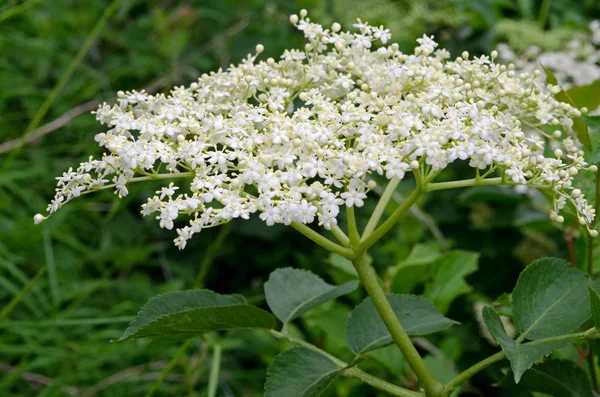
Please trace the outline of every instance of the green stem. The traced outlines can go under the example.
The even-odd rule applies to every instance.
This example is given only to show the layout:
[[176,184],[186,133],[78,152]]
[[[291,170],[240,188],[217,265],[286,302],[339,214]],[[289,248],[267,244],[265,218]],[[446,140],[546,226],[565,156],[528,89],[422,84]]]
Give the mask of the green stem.
[[426,188],[426,192],[448,189],[475,186],[482,186],[499,185],[504,184],[501,177],[497,177],[495,178],[481,179],[477,179],[477,178],[464,180],[445,182],[433,183],[429,183]]
[[386,188],[381,196],[379,201],[370,218],[363,232],[362,236],[363,238],[370,235],[374,231],[382,216],[384,212],[387,205],[391,199],[400,181],[398,178],[392,178],[388,183]]
[[221,364],[221,347],[219,344],[215,344],[213,348],[213,355],[211,363],[211,368],[209,377],[208,388],[208,397],[215,397],[217,391],[219,380],[219,375]]
[[354,206],[346,206],[347,221],[350,243],[352,246],[356,246],[360,240],[360,236],[358,231],[355,217]]
[[425,397],[424,393],[416,392],[397,386],[378,378],[366,373],[358,368],[349,367],[347,363],[309,343],[295,338],[287,334],[282,333],[275,330],[268,330],[268,333],[277,339],[286,340],[295,345],[309,349],[318,353],[326,357],[336,364],[339,368],[343,369],[343,375],[356,378],[378,389],[388,393],[394,396],[403,397]]
[[427,395],[433,397],[440,396],[443,386],[433,376],[429,370],[396,316],[385,294],[378,281],[378,279],[373,267],[368,264],[364,255],[352,261],[360,279],[379,314],[397,345],[410,366],[417,376]]
[[357,378],[379,390],[386,392],[394,396],[405,397],[426,397],[423,393],[419,392],[415,392],[410,390],[399,387],[367,373],[357,368],[347,368],[343,373],[343,375],[351,377]]
[[154,383],[150,389],[145,395],[145,397],[152,397],[157,390],[159,389],[175,366],[183,356],[186,350],[192,343],[193,339],[189,339],[184,343],[176,353],[167,366],[162,372],[158,380]]
[[0,313],[0,321],[2,321],[10,315],[14,309],[18,304],[29,292],[35,285],[45,273],[47,268],[42,266],[36,274],[19,292],[3,309]]
[[306,225],[296,222],[292,222],[291,226],[298,231],[314,242],[330,251],[338,254],[346,258],[351,259],[353,256],[353,251],[350,249],[337,244],[323,236]]
[[344,247],[348,247],[350,243],[350,239],[349,238],[343,231],[339,226],[336,225],[332,226],[331,231],[334,236]]
[[[445,385],[442,396],[444,397],[449,396],[452,391],[458,386],[469,379],[477,373],[493,364],[506,358],[506,354],[502,351],[501,351],[475,364],[455,377],[455,378]],[[600,331],[595,328],[592,328],[587,331],[541,339],[526,343],[525,345],[533,345],[544,344],[563,341],[573,341],[598,338]]]
[[444,390],[442,396],[445,397],[449,396],[454,389],[461,384],[466,381],[479,372],[493,364],[506,358],[505,352],[501,351],[477,363],[469,368],[458,375],[447,384],[445,385]]
[[211,243],[206,250],[198,272],[193,285],[193,288],[198,289],[203,287],[204,280],[213,261],[214,256],[223,242],[225,238],[228,234],[230,229],[228,224],[224,224],[221,228],[215,239]]
[[422,194],[423,192],[421,188],[417,187],[383,224],[376,229],[369,235],[363,237],[355,251],[356,257],[360,257],[374,244],[393,227],[404,214],[409,211],[412,206]]

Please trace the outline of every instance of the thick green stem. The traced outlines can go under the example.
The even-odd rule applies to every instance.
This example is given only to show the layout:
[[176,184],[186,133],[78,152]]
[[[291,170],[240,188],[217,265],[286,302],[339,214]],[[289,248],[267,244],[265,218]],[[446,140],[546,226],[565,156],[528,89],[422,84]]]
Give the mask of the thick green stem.
[[[475,364],[458,375],[447,384],[444,386],[442,397],[448,397],[455,388],[466,381],[479,372],[493,364],[506,358],[506,354],[502,351],[501,351]],[[543,344],[562,341],[573,341],[598,338],[600,331],[594,328],[587,330],[587,331],[554,337],[546,338],[526,343],[525,345],[532,345]]]
[[356,246],[360,240],[360,236],[357,227],[355,216],[354,207],[352,206],[347,206],[346,209],[348,229],[348,233],[351,245]]
[[353,256],[353,251],[349,248],[339,245],[323,236],[306,225],[292,221],[291,226],[298,231],[314,242],[330,251],[338,254],[350,260]]
[[358,368],[350,367],[347,363],[309,343],[295,338],[287,334],[282,333],[275,330],[269,330],[268,333],[278,339],[286,340],[295,345],[303,347],[314,351],[326,357],[336,364],[339,368],[343,369],[343,375],[356,378],[378,389],[398,397],[426,397],[423,393],[413,391],[397,386],[378,378],[366,373]]
[[353,260],[354,267],[356,269],[360,279],[379,314],[402,353],[403,355],[418,378],[419,382],[423,387],[427,396],[432,397],[440,396],[443,386],[433,376],[425,364],[394,312],[383,290],[380,285],[376,274],[372,266],[365,260],[364,255]]
[[370,218],[363,232],[362,236],[363,238],[370,235],[374,231],[382,216],[387,205],[391,199],[400,181],[398,178],[392,178],[389,182],[386,188],[381,196],[379,201]]
[[480,179],[471,179],[455,181],[434,183],[429,183],[426,188],[426,191],[429,192],[439,190],[450,189],[455,188],[475,186],[480,186],[499,185],[504,184],[501,177],[494,177],[496,178]]
[[374,244],[393,227],[404,214],[409,211],[411,207],[423,193],[421,188],[417,187],[395,211],[386,221],[369,235],[364,236],[355,251],[356,257],[360,257]]

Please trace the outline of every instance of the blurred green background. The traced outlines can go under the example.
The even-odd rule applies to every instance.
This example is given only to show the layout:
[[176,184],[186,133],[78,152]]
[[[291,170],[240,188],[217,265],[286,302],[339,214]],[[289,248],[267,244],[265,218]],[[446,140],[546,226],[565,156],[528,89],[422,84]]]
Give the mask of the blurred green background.
[[[0,0],[0,396],[205,396],[214,344],[223,348],[217,396],[261,396],[268,362],[287,346],[258,333],[212,334],[186,344],[149,341],[113,343],[147,299],[161,293],[201,285],[221,293],[242,292],[253,304],[264,305],[262,286],[272,269],[289,266],[311,269],[329,282],[342,282],[352,277],[341,258],[332,257],[289,228],[264,226],[257,218],[201,232],[180,252],[172,244],[174,233],[160,229],[153,219],[142,219],[139,206],[160,184],[132,185],[130,196],[118,201],[110,191],[72,202],[42,225],[34,227],[32,215],[44,211],[53,194],[55,176],[99,151],[93,138],[101,129],[90,112],[102,101],[113,102],[118,90],[146,89],[151,92],[168,92],[173,85],[189,84],[203,73],[237,62],[261,42],[265,47],[265,58],[302,45],[303,38],[288,21],[289,15],[305,7],[313,20],[328,26],[336,20],[349,30],[356,18],[389,28],[403,51],[411,51],[416,38],[429,33],[455,55],[466,49],[473,54],[487,53],[504,41],[515,48],[539,45],[546,51],[560,50],[568,40],[589,35],[589,21],[600,18],[600,3],[595,0],[420,0],[260,0],[236,1],[114,0]],[[495,351],[495,347],[481,337],[475,308],[511,291],[521,269],[533,259],[549,255],[564,257],[577,263],[585,248],[568,227],[561,231],[546,219],[543,200],[535,194],[519,194],[509,188],[473,189],[432,194],[371,252],[391,291],[425,293],[452,318],[462,322],[462,326],[416,343],[440,380]],[[345,327],[351,308],[363,298],[359,291],[340,301],[314,310],[297,322],[293,332],[343,358],[352,357],[345,343]],[[361,366],[378,375],[410,386],[415,381],[393,347],[375,351]],[[480,373],[461,395],[498,396],[489,386],[501,378],[506,362]],[[329,396],[377,396],[376,392],[351,380],[338,380],[327,392]],[[440,258],[450,261],[453,255],[471,258],[458,264],[449,281],[438,270]],[[445,298],[433,298],[431,291],[443,284],[452,288]],[[459,166],[443,175],[449,179],[470,174]],[[375,196],[359,214],[362,223],[376,203]],[[573,347],[557,354],[577,358],[578,352]]]

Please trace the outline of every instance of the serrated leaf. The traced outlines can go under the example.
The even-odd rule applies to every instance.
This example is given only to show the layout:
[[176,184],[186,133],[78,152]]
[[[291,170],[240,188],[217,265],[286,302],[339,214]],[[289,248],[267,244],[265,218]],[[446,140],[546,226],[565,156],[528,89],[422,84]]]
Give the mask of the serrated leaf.
[[[573,128],[582,144],[588,149],[591,149],[591,141],[587,130],[587,126],[585,122],[580,118],[575,118],[573,121]],[[575,103],[568,93],[561,88],[561,91],[554,96],[559,101],[564,102],[576,107]],[[559,85],[556,77],[553,72],[542,65],[545,72],[548,83],[554,85]]]
[[[416,336],[425,335],[445,329],[458,323],[443,316],[430,302],[413,295],[388,295],[388,300],[395,314],[409,336]],[[392,337],[378,313],[371,299],[367,298],[353,310],[347,329],[347,342],[352,351],[358,354],[387,345],[392,342]]]
[[165,336],[170,337],[188,337],[195,336],[208,331],[247,328],[264,328],[269,329],[275,327],[275,318],[269,313],[259,308],[246,304],[245,299],[239,295],[222,295],[209,290],[188,290],[190,291],[171,292],[151,298],[138,314],[119,340],[124,340],[133,338]]
[[522,344],[510,338],[506,332],[499,316],[493,308],[485,306],[482,313],[484,322],[490,333],[503,350],[510,362],[514,377],[515,383],[519,383],[520,379],[527,370],[532,367],[535,362],[548,355],[554,350],[566,346],[570,342],[555,342],[551,343],[534,345],[530,344]]
[[[600,131],[600,116],[581,116],[581,119],[586,122],[588,126],[590,129]],[[600,98],[600,95],[597,95],[598,98]]]
[[528,389],[532,391],[544,393],[556,397],[594,397],[592,385],[588,376],[584,370],[573,362],[568,360],[548,360],[535,366],[523,375],[519,386]]
[[533,262],[522,272],[512,293],[514,318],[516,327],[523,337],[533,340],[567,334],[571,332],[590,317],[589,296],[587,287],[588,279],[585,274],[571,267],[569,263],[564,260],[556,258],[543,258]]
[[308,271],[304,270],[288,268],[283,268],[272,272],[264,287],[267,301],[270,309],[284,324],[296,318],[314,308],[326,302],[356,290],[359,281],[353,280],[339,286],[330,285],[314,274]]
[[441,313],[447,313],[451,303],[459,296],[467,293],[471,291],[471,287],[465,282],[465,277],[477,270],[478,266],[478,254],[466,251],[455,250],[438,259],[434,264],[432,281],[428,282],[425,287],[424,297],[433,302],[434,304]]
[[265,385],[265,397],[317,397],[325,390],[341,370],[335,363],[325,356],[313,350],[302,347],[297,347],[278,355],[269,368]]
[[590,297],[590,303],[592,315],[592,319],[593,323],[596,328],[600,329],[600,296],[596,290],[592,286],[588,285],[588,289]]

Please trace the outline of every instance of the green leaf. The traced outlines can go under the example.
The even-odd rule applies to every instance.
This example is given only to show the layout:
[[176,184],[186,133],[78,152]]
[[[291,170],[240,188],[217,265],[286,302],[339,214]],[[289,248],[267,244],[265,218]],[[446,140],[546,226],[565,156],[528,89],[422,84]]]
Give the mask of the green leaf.
[[457,250],[444,255],[435,262],[433,272],[433,280],[425,285],[424,297],[433,302],[440,312],[446,313],[454,299],[473,290],[465,281],[465,277],[477,270],[478,266],[478,254],[470,252]]
[[592,385],[588,376],[584,370],[573,362],[568,360],[548,360],[535,366],[525,374],[523,376],[519,385],[530,390],[547,394],[556,397],[594,397]]
[[[443,316],[430,302],[413,295],[388,295],[388,300],[395,314],[409,336],[425,335],[445,329],[458,323]],[[358,354],[387,345],[392,342],[392,337],[378,313],[371,299],[367,298],[354,309],[347,327],[347,342],[352,351]]]
[[554,350],[565,346],[570,342],[557,342],[533,345],[531,344],[522,344],[510,338],[506,332],[499,316],[493,308],[485,306],[482,313],[484,322],[490,333],[503,350],[510,362],[513,371],[515,384],[519,382],[524,372],[533,366],[536,361],[549,355]]
[[[444,355],[427,355],[423,360],[425,364],[433,376],[437,380],[443,384],[449,382],[457,376],[458,374],[454,365],[453,362]],[[452,391],[450,395],[451,397],[455,397],[460,395],[460,387]]]
[[408,257],[388,269],[388,277],[392,279],[391,288],[392,292],[399,293],[411,293],[417,284],[421,284],[430,279],[431,276],[430,271],[432,263],[442,255],[439,250],[436,244],[428,243],[430,244],[416,244],[412,249]]
[[400,269],[408,266],[425,265],[429,264],[433,262],[441,256],[441,254],[437,245],[429,243],[431,244],[416,244],[412,249],[408,257],[401,261],[397,265]]
[[594,150],[591,155],[588,162],[591,164],[596,164],[600,163],[600,145],[598,145]]
[[587,276],[581,272],[571,267],[569,263],[564,260],[556,258],[543,258],[533,262],[521,273],[512,294],[514,319],[517,330],[522,333],[521,337],[533,340],[567,334],[571,332],[591,316],[587,286],[588,282]]
[[304,270],[288,268],[283,268],[272,272],[264,287],[268,305],[273,312],[284,324],[296,318],[314,308],[326,302],[351,292],[356,289],[359,281],[353,280],[339,286],[330,285],[314,274],[308,271]]
[[[584,121],[580,118],[574,118],[573,128],[582,144],[588,149],[591,149],[591,141],[587,130],[587,126]],[[559,101],[567,103],[575,107],[578,107],[573,100],[567,92],[561,89],[559,93],[554,96]],[[559,85],[557,79],[552,71],[542,66],[546,74],[547,82],[553,85]]]
[[567,90],[567,93],[574,103],[577,108],[587,107],[589,110],[593,110],[600,106],[600,95],[598,94],[600,91],[600,79],[598,79],[589,84],[582,86],[574,86]]
[[347,274],[355,278],[358,278],[358,275],[351,261],[345,258],[340,255],[334,253],[330,253],[329,262],[333,267],[338,269]]
[[[600,131],[600,116],[581,116],[581,119],[586,122],[588,126],[590,129]],[[600,98],[600,95],[597,95],[598,98]]]
[[596,328],[600,329],[600,296],[596,290],[592,286],[588,285],[588,289],[590,296],[590,300],[592,316],[593,323]]
[[165,336],[170,337],[187,337],[196,336],[207,331],[249,328],[264,328],[269,329],[275,327],[275,318],[269,313],[259,308],[246,304],[245,299],[239,295],[221,295],[209,290],[190,290],[178,292],[170,292],[150,299],[138,314],[119,340],[124,340],[133,338]]
[[265,397],[317,397],[325,390],[341,370],[335,363],[325,356],[313,350],[302,347],[297,347],[278,355],[269,368],[265,385]]

